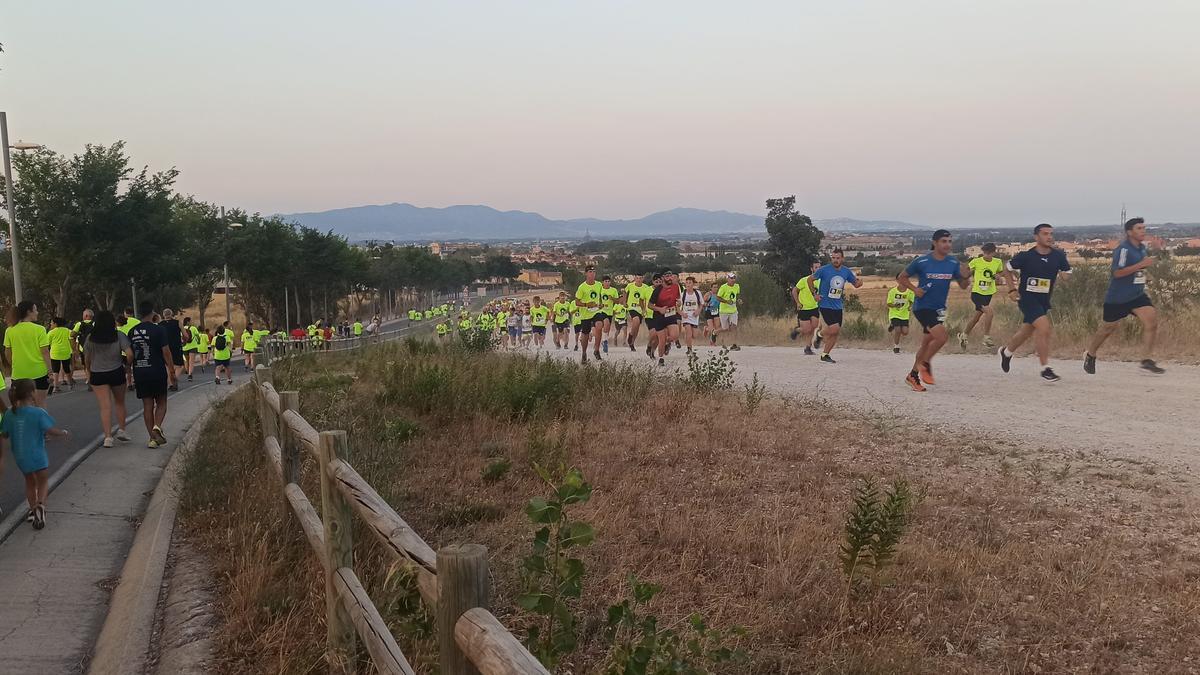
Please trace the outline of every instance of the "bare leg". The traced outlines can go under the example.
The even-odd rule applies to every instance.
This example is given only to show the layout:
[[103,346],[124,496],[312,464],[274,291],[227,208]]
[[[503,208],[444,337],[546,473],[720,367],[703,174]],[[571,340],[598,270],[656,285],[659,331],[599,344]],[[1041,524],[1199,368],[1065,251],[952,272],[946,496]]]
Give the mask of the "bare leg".
[[1050,348],[1050,344],[1052,333],[1052,325],[1048,316],[1043,316],[1036,319],[1033,325],[1035,336],[1035,347],[1040,363],[1044,368],[1048,366]]
[[1134,315],[1142,322],[1143,334],[1143,359],[1151,359],[1156,342],[1157,330],[1157,314],[1155,308],[1151,306],[1147,306],[1137,308],[1133,310]]
[[110,390],[112,388],[107,385],[98,385],[93,387],[93,392],[98,403],[100,419],[104,437],[110,437],[112,432],[112,404]]

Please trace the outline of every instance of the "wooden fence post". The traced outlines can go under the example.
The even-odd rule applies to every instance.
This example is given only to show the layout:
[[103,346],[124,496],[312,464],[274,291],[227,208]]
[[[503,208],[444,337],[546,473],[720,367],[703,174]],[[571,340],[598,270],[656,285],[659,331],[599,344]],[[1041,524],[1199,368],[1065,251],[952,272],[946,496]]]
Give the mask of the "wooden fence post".
[[327,656],[332,670],[351,670],[355,650],[356,634],[352,618],[340,601],[334,578],[339,568],[353,568],[352,513],[350,506],[333,483],[328,467],[329,462],[334,459],[348,460],[349,450],[346,431],[324,431],[319,434],[320,476],[322,504],[322,517],[325,539],[325,555],[328,561],[325,588],[327,619]]
[[262,389],[265,384],[273,384],[273,376],[271,368],[259,364],[255,370],[255,387],[256,399],[260,416],[260,425],[263,431],[264,439],[273,436],[279,439],[278,419],[275,412],[266,402]]
[[283,413],[289,410],[299,412],[299,391],[294,391],[279,392],[280,402],[280,416],[277,422],[282,453],[281,459],[284,484],[291,483],[298,483],[300,462],[299,451],[299,444],[283,418]]
[[446,546],[437,552],[438,595],[436,624],[440,655],[440,671],[442,675],[478,675],[478,671],[459,647],[455,638],[455,626],[460,616],[468,610],[477,607],[488,608],[489,590],[487,547],[477,544]]

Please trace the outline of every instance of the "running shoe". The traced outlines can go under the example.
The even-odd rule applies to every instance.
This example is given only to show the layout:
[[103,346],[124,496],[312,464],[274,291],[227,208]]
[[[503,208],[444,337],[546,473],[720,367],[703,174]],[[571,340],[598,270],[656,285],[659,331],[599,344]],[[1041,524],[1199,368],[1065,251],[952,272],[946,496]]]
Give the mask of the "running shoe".
[[815,332],[815,338],[811,346],[816,349],[821,347],[823,340],[821,332],[819,330]]
[[804,349],[804,354],[807,355],[815,355],[815,353],[811,347],[807,345]]
[[960,332],[956,335],[959,341],[960,347],[963,351],[967,351],[969,341],[966,333]]
[[630,347],[631,352],[636,352],[636,348],[634,343],[631,339],[628,343],[629,349]]
[[34,529],[39,530],[44,529],[46,522],[45,508],[42,504],[38,504],[33,511],[33,525]]
[[601,360],[601,353],[599,350],[595,350],[593,354],[595,359],[597,360]]
[[1085,373],[1094,375],[1096,372],[1096,357],[1085,351],[1083,366]]
[[680,341],[676,339],[675,343],[675,347],[678,348],[682,348],[682,345]]
[[187,377],[187,381],[191,382],[192,380],[193,382],[193,377],[190,373]]
[[147,447],[154,449],[159,447],[159,443],[153,438],[152,438],[148,440]]
[[30,509],[32,510],[28,510],[24,520],[31,523],[34,521],[34,510]]
[[661,357],[658,360],[658,365],[661,366],[665,366],[665,359]]
[[233,381],[231,378],[227,380],[227,384],[230,385],[234,384],[233,383]]
[[740,351],[740,347],[735,343],[730,347],[730,351]]
[[820,357],[819,362],[833,364],[837,362],[831,358],[831,357],[828,353],[823,353]]
[[985,335],[983,339],[983,344],[986,348],[990,348],[995,346],[994,341],[990,335]]
[[1041,378],[1048,383],[1055,383],[1061,380],[1061,378],[1055,374],[1051,368],[1047,367],[1042,370],[1041,374]]
[[218,376],[216,379],[215,377],[214,383],[215,385],[219,385],[220,384],[220,380]]
[[799,334],[799,328],[792,328],[790,332],[789,336],[792,341],[796,340]]
[[577,344],[575,345],[574,346],[573,351],[578,352],[579,350],[579,345]]
[[179,390],[178,384],[173,384],[168,387],[169,391],[176,392],[180,391]]
[[609,353],[608,352],[608,341],[607,339],[602,341],[602,349],[605,354]]
[[114,437],[118,440],[126,442],[132,440],[128,433],[124,430],[118,430]]
[[160,445],[164,445],[168,442],[160,427],[159,426],[155,426],[152,431],[152,435],[156,438]]
[[1143,359],[1139,366],[1142,371],[1149,374],[1158,375],[1164,374],[1166,370],[1156,365],[1155,360],[1147,359]]
[[901,351],[900,347],[896,346],[898,347],[893,347],[893,353],[895,354],[899,354],[902,352]]
[[715,331],[710,334],[710,341],[713,346],[717,343],[717,332]]
[[651,358],[654,358],[653,347],[653,343],[647,345],[646,352],[647,356]]
[[114,445],[114,439],[110,436],[106,436],[102,442],[102,447],[108,448],[112,448]]
[[923,392],[927,391],[926,387],[921,382],[919,377],[915,377],[911,372],[905,377],[905,382],[916,392]]
[[934,385],[935,381],[931,371],[930,364],[926,362],[921,364],[919,368],[919,375],[924,384],[930,385]]
[[1007,353],[1005,347],[1002,346],[997,352],[1001,359],[1001,367],[1003,372],[1008,373],[1010,370],[1012,354]]

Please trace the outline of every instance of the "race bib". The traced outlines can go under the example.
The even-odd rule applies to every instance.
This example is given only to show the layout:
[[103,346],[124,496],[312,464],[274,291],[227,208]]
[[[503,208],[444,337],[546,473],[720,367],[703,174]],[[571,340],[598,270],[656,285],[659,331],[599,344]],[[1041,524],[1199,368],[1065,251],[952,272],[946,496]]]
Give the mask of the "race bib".
[[944,307],[937,310],[937,315],[939,322],[944,322],[946,317],[947,311]]
[[1047,279],[1031,277],[1026,280],[1026,289],[1028,292],[1046,294],[1050,293],[1051,285],[1051,281]]
[[991,281],[987,280],[978,280],[978,288],[981,290],[988,290],[991,286]]
[[834,299],[841,299],[843,291],[842,288],[831,288],[829,292],[829,298]]
[[671,317],[676,315],[676,311],[675,308],[669,308],[662,314],[666,317]]
[[1139,271],[1135,273],[1133,281],[1134,284],[1143,285],[1146,283],[1146,276],[1144,271]]

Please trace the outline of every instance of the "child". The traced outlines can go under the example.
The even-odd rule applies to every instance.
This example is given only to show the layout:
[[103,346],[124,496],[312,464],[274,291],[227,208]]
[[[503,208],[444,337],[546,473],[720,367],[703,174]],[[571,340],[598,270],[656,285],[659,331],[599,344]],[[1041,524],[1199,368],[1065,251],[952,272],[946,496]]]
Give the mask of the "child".
[[72,391],[75,387],[72,365],[73,349],[71,342],[71,331],[67,326],[64,317],[53,317],[51,325],[51,329],[48,333],[49,346],[51,362],[51,391],[58,391],[68,384]]
[[66,430],[55,427],[55,422],[46,411],[35,404],[35,381],[30,379],[18,379],[13,381],[10,391],[11,410],[5,414],[0,422],[0,431],[10,439],[10,446],[16,464],[25,476],[25,491],[30,510],[27,520],[32,521],[34,528],[40,530],[45,526],[45,502],[48,491],[48,457],[45,447],[45,436],[65,437],[69,434]]

